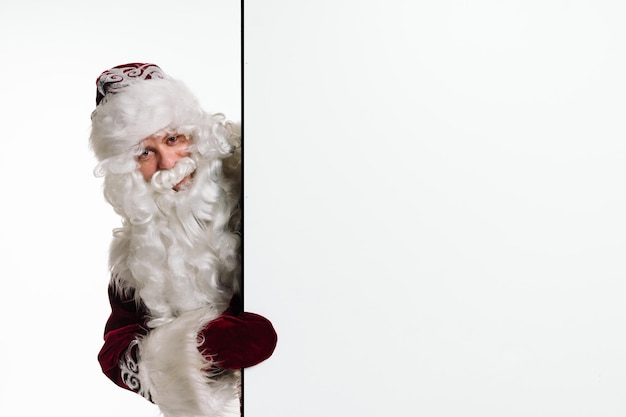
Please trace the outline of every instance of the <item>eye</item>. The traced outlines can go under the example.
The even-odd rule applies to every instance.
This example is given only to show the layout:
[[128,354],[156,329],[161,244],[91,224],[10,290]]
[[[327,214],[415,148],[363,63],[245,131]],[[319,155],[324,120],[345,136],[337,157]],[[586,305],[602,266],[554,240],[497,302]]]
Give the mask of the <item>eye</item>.
[[167,143],[169,144],[173,144],[177,142],[178,140],[178,136],[172,136],[167,138]]
[[144,161],[148,159],[152,156],[153,152],[154,151],[149,150],[145,149],[147,150],[143,150],[137,157],[138,160],[140,161]]

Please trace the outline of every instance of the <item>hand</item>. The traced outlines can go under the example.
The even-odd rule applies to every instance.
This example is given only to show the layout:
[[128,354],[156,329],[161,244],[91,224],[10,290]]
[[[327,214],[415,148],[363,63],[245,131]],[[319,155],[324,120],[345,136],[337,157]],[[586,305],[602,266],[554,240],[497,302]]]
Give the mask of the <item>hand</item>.
[[253,366],[263,361],[271,356],[276,346],[277,340],[277,335],[270,321],[259,315],[246,312],[239,312],[236,316],[229,313],[237,311],[236,300],[223,315],[209,322],[201,332],[200,338],[203,339],[199,349],[206,356],[211,358],[218,367],[225,369],[239,369]]

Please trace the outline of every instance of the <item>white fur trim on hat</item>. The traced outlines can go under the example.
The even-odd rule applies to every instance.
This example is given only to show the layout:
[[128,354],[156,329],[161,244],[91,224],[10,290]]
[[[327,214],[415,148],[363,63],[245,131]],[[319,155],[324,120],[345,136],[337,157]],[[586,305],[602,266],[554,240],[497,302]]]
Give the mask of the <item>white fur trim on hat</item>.
[[153,402],[158,405],[165,417],[235,417],[240,415],[240,404],[239,400],[240,382],[239,371],[228,371],[216,376],[211,376],[210,370],[212,362],[201,355],[198,349],[198,334],[215,315],[214,311],[207,309],[199,309],[182,315],[172,321],[153,330],[139,343],[139,376],[142,388],[148,391]]
[[142,141],[160,130],[198,124],[205,115],[196,98],[182,82],[170,78],[160,79],[137,80],[121,89],[116,94],[108,94],[97,107],[92,114],[92,127],[90,139],[91,146],[97,158],[101,161],[107,158],[130,152]]

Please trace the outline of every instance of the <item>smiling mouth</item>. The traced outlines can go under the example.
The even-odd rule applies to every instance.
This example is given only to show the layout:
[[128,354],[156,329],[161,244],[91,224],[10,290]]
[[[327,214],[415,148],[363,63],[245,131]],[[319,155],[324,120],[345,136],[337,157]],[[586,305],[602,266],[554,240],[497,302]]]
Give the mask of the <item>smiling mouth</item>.
[[191,184],[193,176],[195,172],[187,176],[173,187],[173,190],[177,191],[181,191],[185,189]]

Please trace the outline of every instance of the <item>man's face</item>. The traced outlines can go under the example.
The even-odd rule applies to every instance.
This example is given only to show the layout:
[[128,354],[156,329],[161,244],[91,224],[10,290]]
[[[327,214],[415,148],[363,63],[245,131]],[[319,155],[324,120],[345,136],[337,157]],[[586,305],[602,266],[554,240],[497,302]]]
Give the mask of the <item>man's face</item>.
[[[142,142],[143,151],[137,158],[140,171],[146,181],[150,181],[153,175],[160,170],[167,170],[172,169],[179,160],[190,155],[188,148],[190,144],[189,140],[183,135],[175,135],[164,133],[158,133],[149,137]],[[173,187],[176,191],[191,179],[191,174]]]

